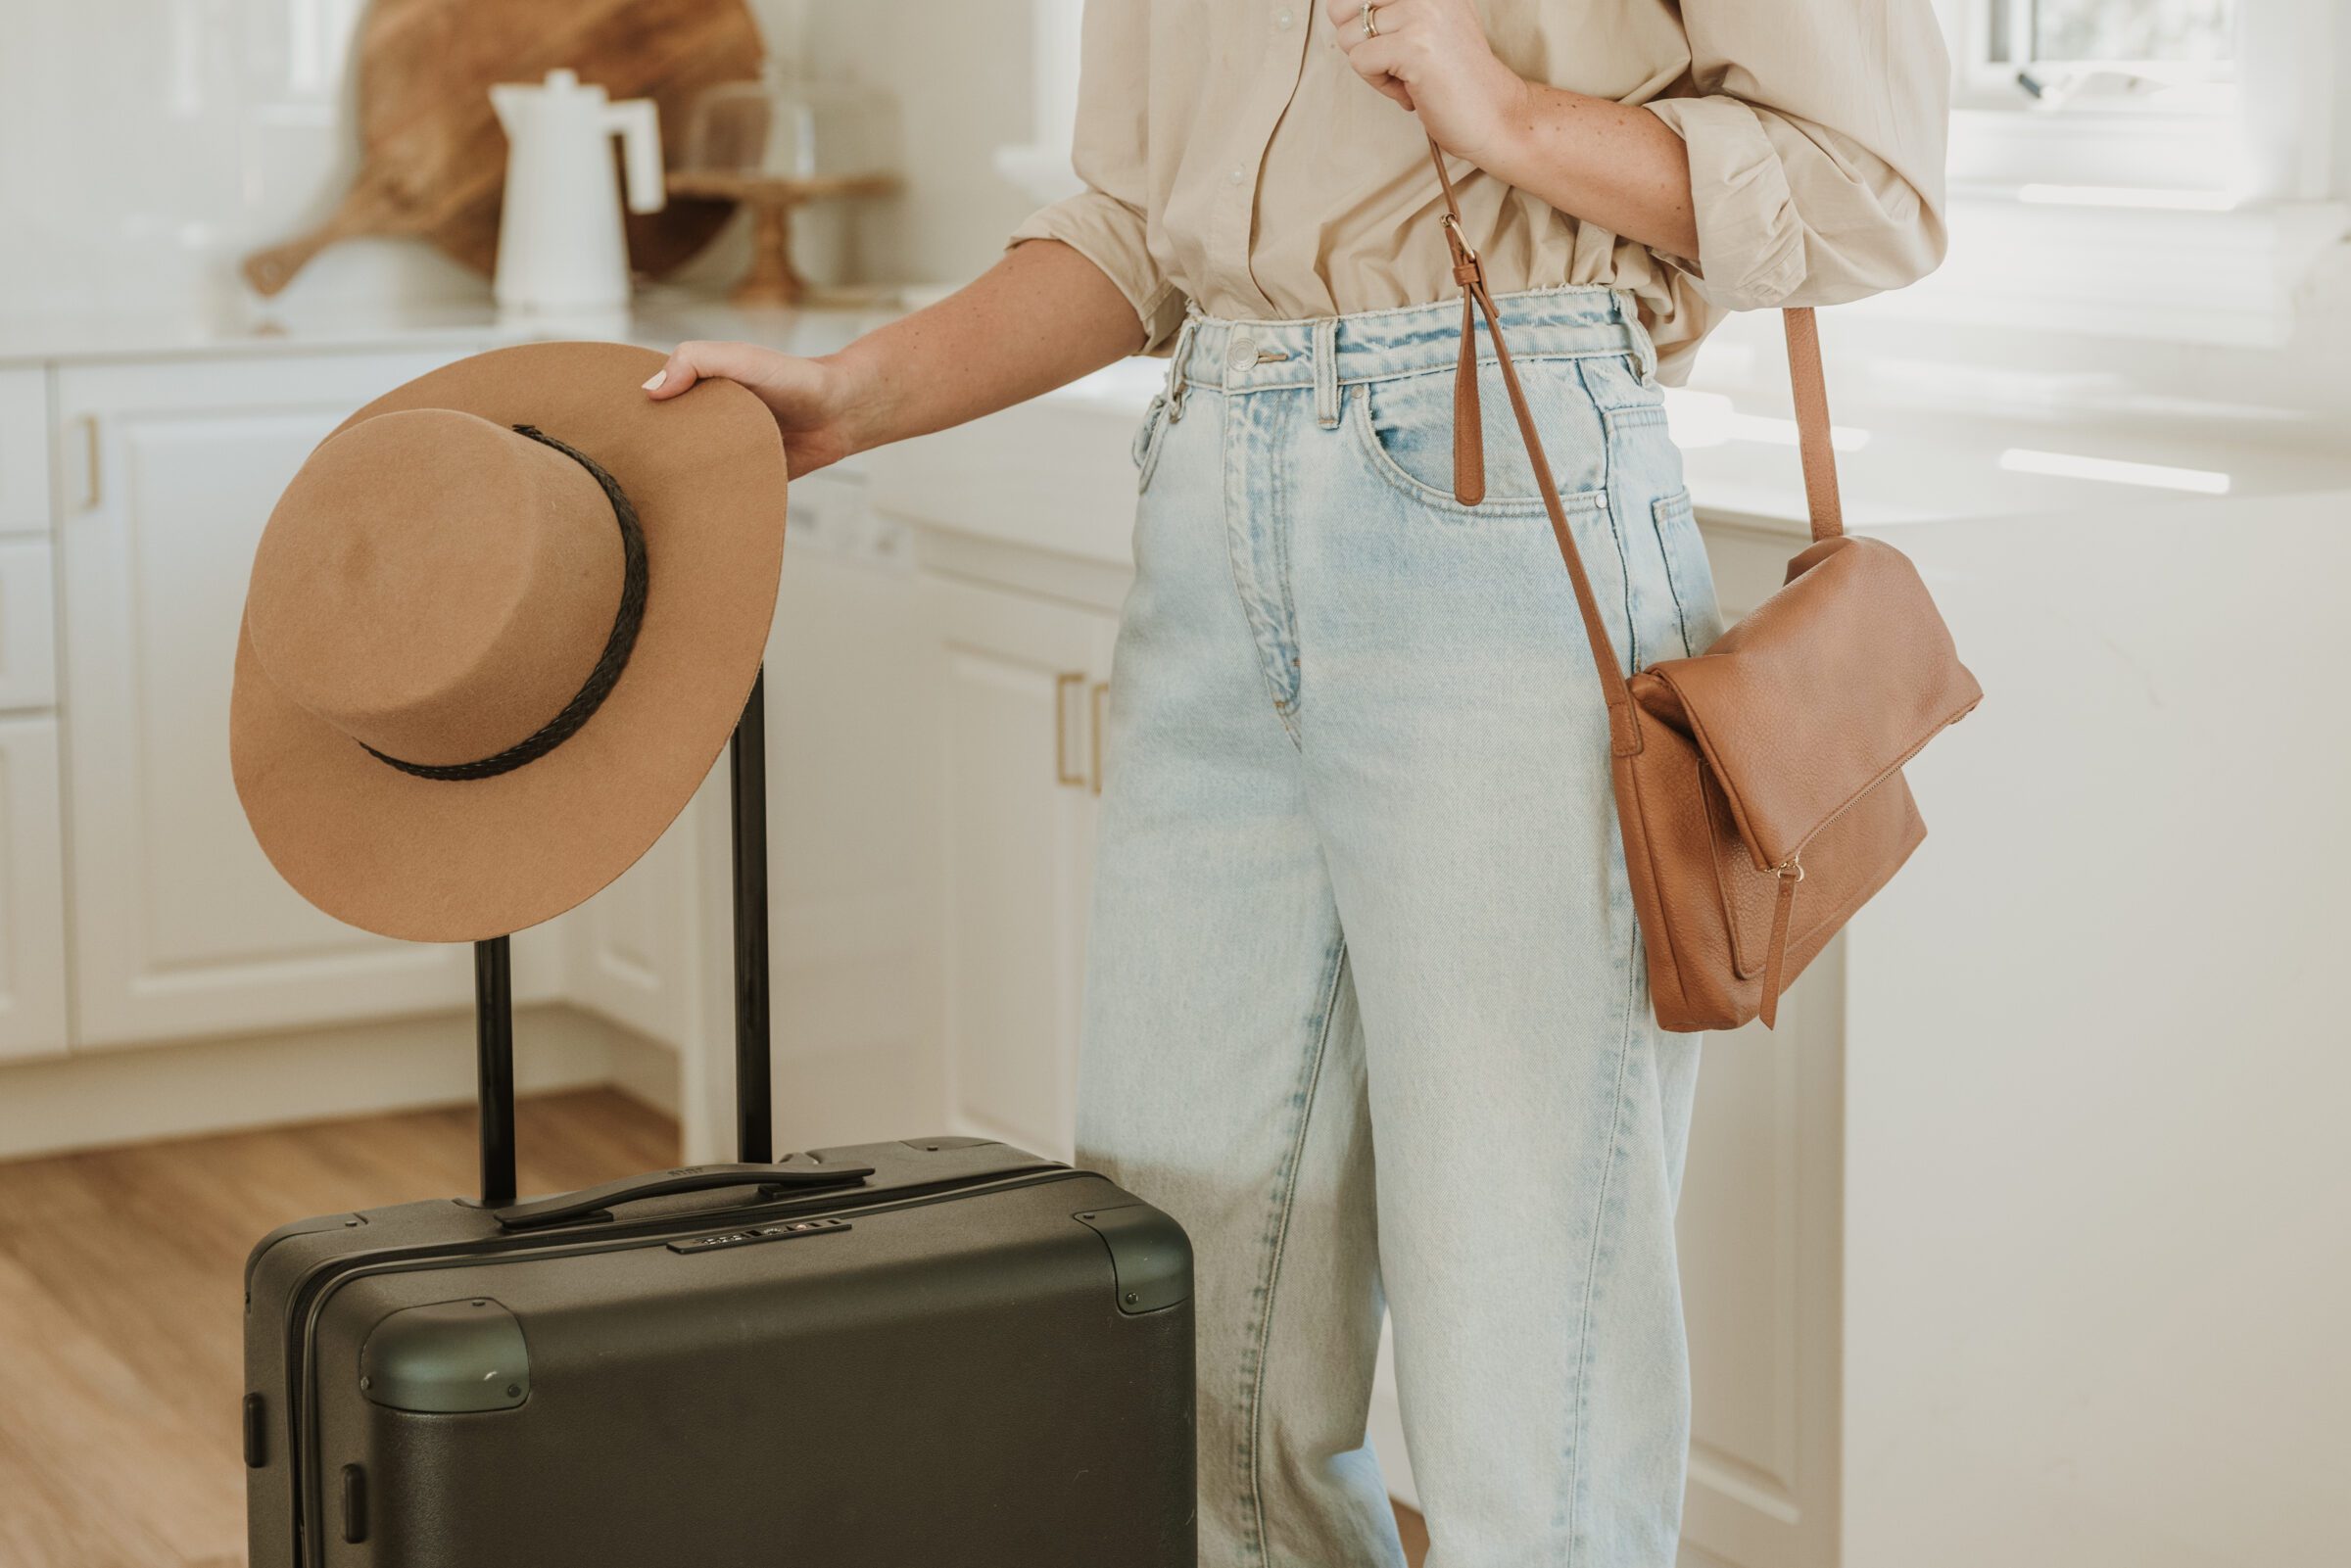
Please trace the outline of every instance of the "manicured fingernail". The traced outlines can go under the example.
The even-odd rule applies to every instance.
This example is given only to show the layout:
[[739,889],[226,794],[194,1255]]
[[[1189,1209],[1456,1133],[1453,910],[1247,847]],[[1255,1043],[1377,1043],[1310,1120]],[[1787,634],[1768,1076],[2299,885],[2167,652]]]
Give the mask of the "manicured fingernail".
[[667,378],[667,373],[665,369],[657,372],[642,385],[645,391],[657,391],[663,386]]

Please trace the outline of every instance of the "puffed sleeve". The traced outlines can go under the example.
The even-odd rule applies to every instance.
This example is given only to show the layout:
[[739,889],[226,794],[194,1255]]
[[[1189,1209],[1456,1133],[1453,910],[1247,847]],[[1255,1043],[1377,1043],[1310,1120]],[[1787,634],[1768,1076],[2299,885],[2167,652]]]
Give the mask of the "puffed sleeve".
[[1149,250],[1147,205],[1149,170],[1146,137],[1149,92],[1149,0],[1087,0],[1081,25],[1080,89],[1073,165],[1085,189],[1030,216],[1011,236],[1010,245],[1032,239],[1057,239],[1078,250],[1105,273],[1132,306],[1146,332],[1146,352],[1159,349],[1174,336],[1183,318],[1186,302]]
[[1691,96],[1662,97],[1646,105],[1685,139],[1691,167],[1700,256],[1664,260],[1689,274],[1699,295],[1725,309],[1835,304],[1909,284],[1933,270],[1944,254],[1943,176],[1949,91],[1949,65],[1930,0],[1803,0],[1798,4],[1762,4],[1755,0],[1685,0],[1680,11],[1691,48]]

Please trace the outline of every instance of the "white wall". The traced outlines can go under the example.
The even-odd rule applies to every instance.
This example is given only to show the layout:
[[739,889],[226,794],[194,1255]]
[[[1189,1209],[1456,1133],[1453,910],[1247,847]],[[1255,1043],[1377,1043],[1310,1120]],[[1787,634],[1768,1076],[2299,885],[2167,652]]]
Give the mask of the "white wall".
[[[172,318],[230,313],[248,303],[234,266],[247,251],[287,238],[328,215],[359,166],[351,46],[365,0],[0,0],[0,206],[10,229],[0,248],[0,315],[102,312]],[[1021,137],[1029,72],[1026,14],[1016,0],[915,8],[890,0],[816,6],[810,42],[815,69],[884,82],[902,96],[914,165],[913,192],[858,218],[844,260],[865,277],[955,278],[982,267],[1027,205],[986,168],[990,148]],[[415,241],[353,241],[324,252],[293,285],[289,305],[479,302],[488,284]],[[771,41],[788,38],[792,0],[750,0]],[[693,275],[724,281],[740,263],[741,245],[721,245]],[[823,244],[829,221],[820,214],[809,238]]]
[[995,148],[1027,142],[1032,137],[1032,0],[854,0],[820,7],[812,14],[816,58],[866,82],[882,84],[896,95],[904,119],[909,192],[867,221],[865,257],[877,276],[912,282],[962,282],[993,262],[1007,235],[1035,206],[994,171]]
[[[102,311],[165,315],[219,310],[237,293],[233,263],[245,250],[274,241],[326,214],[358,162],[346,51],[362,0],[0,0],[0,204],[14,232],[0,251],[0,314]],[[430,298],[480,293],[470,277],[417,244],[372,242],[330,251],[301,282],[307,296]]]

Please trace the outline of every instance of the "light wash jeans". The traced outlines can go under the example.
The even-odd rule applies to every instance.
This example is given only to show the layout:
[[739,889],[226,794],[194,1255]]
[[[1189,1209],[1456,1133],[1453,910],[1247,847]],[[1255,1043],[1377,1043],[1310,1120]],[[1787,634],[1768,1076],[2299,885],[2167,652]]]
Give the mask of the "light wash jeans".
[[[1451,499],[1451,399],[1461,308],[1452,303],[1319,321],[1191,321],[1136,446],[1141,485],[1133,586],[1115,651],[1080,1081],[1080,1157],[1180,1219],[1196,1244],[1202,1568],[1392,1568],[1404,1561],[1366,1427],[1383,1304],[1393,1317],[1404,1422],[1437,1568],[1665,1568],[1675,1556],[1687,1444],[1688,1374],[1672,1224],[1699,1056],[1698,1041],[1655,1029],[1612,809],[1604,705],[1569,588],[1494,364],[1482,365],[1490,499],[1472,511]],[[1718,631],[1712,587],[1653,374],[1654,351],[1627,299],[1590,286],[1506,297],[1504,316],[1581,548],[1627,667],[1703,647]]]

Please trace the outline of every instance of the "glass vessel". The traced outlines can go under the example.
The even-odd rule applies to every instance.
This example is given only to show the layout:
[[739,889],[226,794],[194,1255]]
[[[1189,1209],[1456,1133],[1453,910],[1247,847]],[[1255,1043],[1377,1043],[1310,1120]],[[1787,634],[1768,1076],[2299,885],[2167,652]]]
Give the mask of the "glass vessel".
[[849,82],[812,78],[793,63],[771,58],[758,80],[722,84],[706,90],[695,103],[679,166],[684,171],[744,179],[772,179],[813,182],[888,173],[895,163],[895,106],[886,93]]

